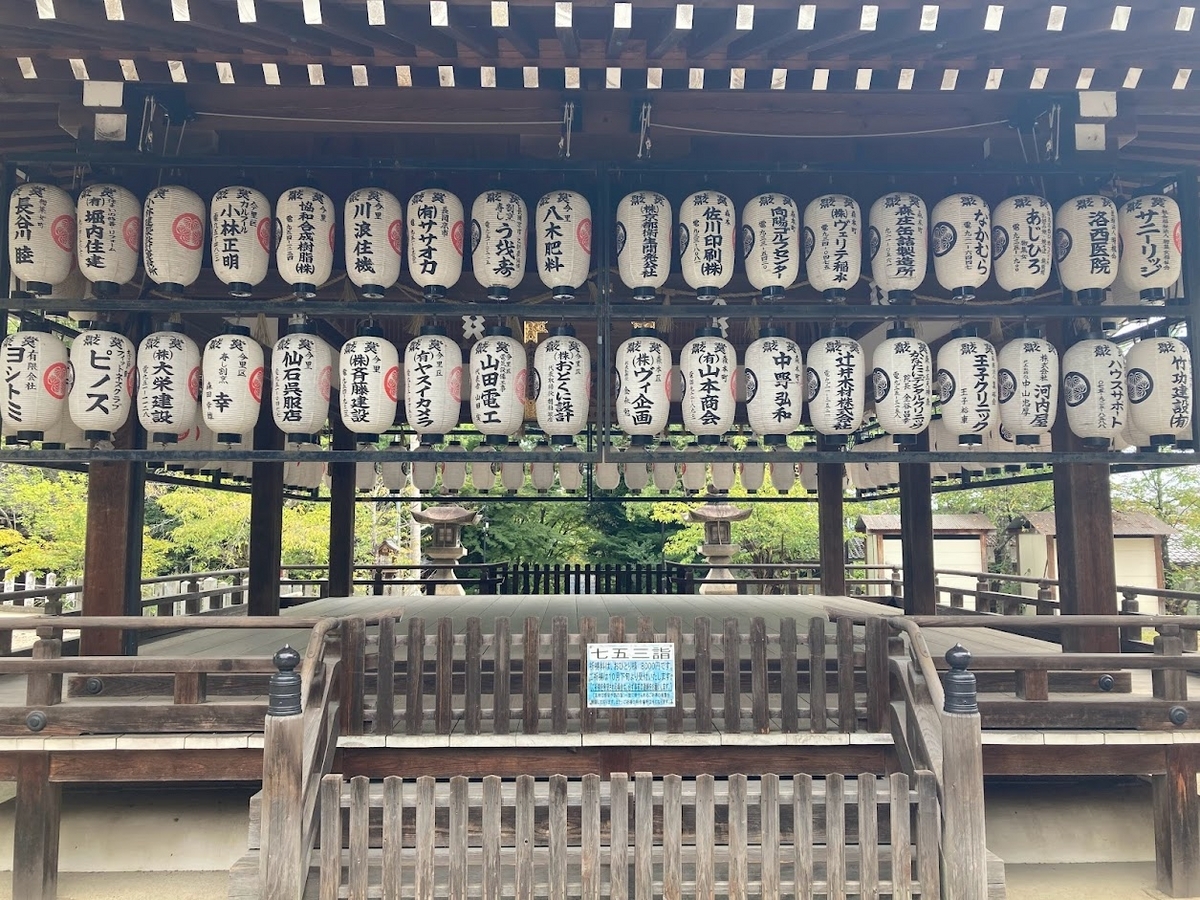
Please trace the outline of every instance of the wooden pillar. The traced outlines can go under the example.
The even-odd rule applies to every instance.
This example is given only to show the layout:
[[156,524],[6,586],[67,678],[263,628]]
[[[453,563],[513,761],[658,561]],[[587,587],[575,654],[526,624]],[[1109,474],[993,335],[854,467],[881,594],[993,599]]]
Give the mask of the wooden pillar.
[[[278,615],[280,610],[280,584],[284,463],[254,461],[252,470],[249,563],[247,597],[248,605],[247,614],[253,616]],[[264,401],[260,409],[260,415],[255,428],[254,445],[256,450],[280,450],[284,447],[283,435],[275,426],[270,401]]]
[[844,512],[843,491],[844,465],[840,463],[822,463],[817,466],[818,503],[819,509],[819,541],[821,572],[821,593],[828,596],[846,595],[846,582],[844,536]]
[[[904,611],[910,615],[935,615],[937,598],[935,584],[930,464],[902,462],[900,466],[900,508]],[[928,450],[928,432],[922,432],[912,450]],[[900,459],[904,459],[902,448]]]
[[[82,611],[84,616],[140,616],[140,590],[145,477],[145,465],[140,462],[95,462],[88,465],[88,493]],[[85,655],[116,655],[136,653],[136,633],[116,630],[88,630],[82,634],[80,654]],[[116,443],[129,446],[127,433]]]
[[1197,775],[1200,770],[1200,749],[1194,744],[1166,745],[1167,773],[1152,777],[1153,789],[1157,884],[1159,890],[1173,897],[1200,897],[1200,797],[1197,793]]
[[[1057,566],[1059,574],[1061,611],[1063,615],[1118,615],[1109,470],[1108,464],[1085,464],[1069,463],[1054,466],[1054,493],[1057,539]],[[1096,653],[1120,652],[1119,629],[1089,629],[1063,630],[1063,650],[1069,652]]]
[[[354,532],[355,510],[356,468],[355,463],[333,463],[329,466],[330,474],[330,492],[329,583],[328,596],[345,597],[353,594]],[[355,450],[357,445],[354,434],[347,429],[341,418],[336,397],[330,409],[334,450]]]
[[56,900],[57,884],[61,806],[61,785],[50,781],[49,753],[18,753],[17,758],[17,772],[12,879],[12,896],[28,900]]

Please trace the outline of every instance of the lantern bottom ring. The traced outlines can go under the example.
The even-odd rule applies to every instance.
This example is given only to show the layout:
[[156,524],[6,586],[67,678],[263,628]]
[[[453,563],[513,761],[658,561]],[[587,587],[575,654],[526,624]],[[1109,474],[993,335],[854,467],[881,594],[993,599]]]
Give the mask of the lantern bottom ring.
[[423,446],[433,446],[442,443],[444,440],[444,435],[440,433],[428,433],[420,435],[420,444]]
[[370,433],[358,433],[356,436],[356,440],[360,448],[375,445],[379,439],[379,435]]
[[950,296],[955,300],[966,301],[974,299],[976,295],[975,292],[976,288],[964,286],[953,289]]
[[48,442],[42,441],[42,450],[62,450],[66,449],[66,445],[61,442]]
[[760,444],[767,447],[773,447],[786,446],[787,436],[783,434],[766,434],[760,436]]
[[716,446],[720,444],[722,440],[722,436],[718,435],[703,434],[696,437],[697,444],[701,446]]
[[1175,434],[1157,434],[1150,437],[1150,445],[1155,448],[1163,447],[1172,445],[1175,441]]
[[485,443],[490,446],[504,447],[510,443],[510,436],[502,434],[488,434],[485,439]]
[[1083,445],[1086,449],[1107,450],[1111,448],[1111,439],[1102,437],[1086,437],[1081,440]]
[[247,298],[252,296],[253,288],[251,284],[243,282],[232,282],[228,284],[228,292],[230,296],[237,298]]
[[631,436],[631,445],[635,447],[647,447],[653,444],[654,440],[652,435],[637,434]]
[[[1167,291],[1163,288],[1150,288],[1141,290],[1139,294],[1140,298],[1143,302],[1161,301],[1165,299]],[[33,290],[32,286],[28,285],[31,290]]]
[[174,444],[178,442],[178,434],[174,432],[153,432],[149,435],[152,442],[164,444]]
[[113,436],[112,432],[103,430],[89,430],[84,430],[84,439],[91,441],[109,441],[113,440]]
[[317,286],[309,283],[299,283],[292,286],[294,296],[300,299],[314,299],[317,295]]
[[289,434],[287,438],[288,443],[297,444],[315,444],[319,443],[319,435],[315,434]]
[[971,434],[962,434],[958,435],[958,440],[959,446],[968,447],[981,446],[983,443],[982,435],[973,433]]
[[550,439],[550,444],[555,447],[561,447],[572,446],[574,443],[574,435],[553,435]]
[[360,289],[361,298],[374,300],[377,299],[383,299],[385,295],[385,288],[380,285],[363,285]]
[[118,283],[109,281],[98,281],[93,283],[93,292],[97,298],[109,298],[117,296],[121,287]]
[[[238,433],[224,433],[218,432],[216,436],[217,443],[232,444],[240,444],[242,441],[242,435]],[[90,436],[90,433],[85,433],[85,436]]]
[[1040,434],[1018,434],[1015,438],[1015,443],[1020,446],[1029,446],[1039,444],[1041,436]]
[[157,289],[159,293],[170,296],[179,296],[183,294],[185,286],[179,283],[164,282],[159,284]]
[[32,281],[28,281],[24,284],[26,291],[36,296],[43,296],[53,293],[53,285],[45,282]]
[[915,446],[918,442],[918,434],[893,434],[893,444],[902,447],[910,447]]

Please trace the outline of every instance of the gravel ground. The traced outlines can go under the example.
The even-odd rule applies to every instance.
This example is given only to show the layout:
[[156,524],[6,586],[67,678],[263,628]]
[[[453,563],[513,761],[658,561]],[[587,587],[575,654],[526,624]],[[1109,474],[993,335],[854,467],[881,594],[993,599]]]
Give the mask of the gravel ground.
[[[1008,900],[1140,900],[1164,897],[1153,889],[1155,873],[1153,863],[1129,863],[1125,864],[1039,865],[1016,865],[1007,868]],[[228,877],[226,872],[182,872],[178,873],[62,873],[59,883],[59,900],[220,900],[226,896]],[[12,900],[11,888],[6,877],[0,887],[0,900]]]

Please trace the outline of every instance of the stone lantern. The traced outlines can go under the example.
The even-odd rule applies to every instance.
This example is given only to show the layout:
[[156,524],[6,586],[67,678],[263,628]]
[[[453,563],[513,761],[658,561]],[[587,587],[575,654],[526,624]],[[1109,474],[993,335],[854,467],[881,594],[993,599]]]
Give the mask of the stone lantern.
[[729,503],[711,501],[687,514],[688,521],[704,523],[705,541],[699,548],[710,566],[698,593],[707,595],[738,594],[738,589],[729,566],[733,556],[740,550],[740,545],[732,542],[731,523],[748,519],[753,510],[740,508]]
[[455,505],[441,505],[426,508],[413,512],[413,520],[432,527],[433,542],[426,552],[434,567],[434,571],[431,577],[434,583],[432,594],[436,596],[465,596],[464,588],[458,584],[453,565],[467,553],[460,542],[461,526],[476,524],[481,520],[476,511]]

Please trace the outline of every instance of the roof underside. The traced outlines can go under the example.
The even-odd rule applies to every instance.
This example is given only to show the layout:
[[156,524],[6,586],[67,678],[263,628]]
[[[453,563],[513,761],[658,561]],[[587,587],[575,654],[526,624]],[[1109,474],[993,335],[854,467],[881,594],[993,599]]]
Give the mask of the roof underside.
[[[995,527],[986,515],[978,514],[935,514],[932,518],[934,534],[962,533],[981,534],[995,532]],[[901,532],[901,517],[897,514],[860,515],[856,528],[858,532],[892,534]]]
[[[1124,158],[1184,165],[1195,161],[1200,125],[1199,79],[1190,79],[1196,47],[1192,7],[1157,2],[1142,5],[1014,3],[818,2],[696,3],[521,0],[517,2],[352,0],[13,0],[0,8],[0,154],[72,148],[75,138],[92,139],[95,110],[84,107],[82,81],[124,83],[123,105],[136,133],[145,92],[153,93],[190,117],[184,151],[297,156],[501,157],[558,155],[564,99],[577,102],[572,148],[575,157],[631,157],[636,154],[641,100],[652,100],[653,153],[659,159],[723,153],[735,140],[746,160],[895,160],[906,144],[927,146],[928,131],[940,128],[939,146],[966,161],[1039,155],[1045,143],[1019,139],[1011,124],[1027,129],[1059,99],[1073,105],[1076,90],[1119,91],[1120,99],[1102,110],[1103,146]],[[768,141],[747,135],[803,135],[801,139]]]

